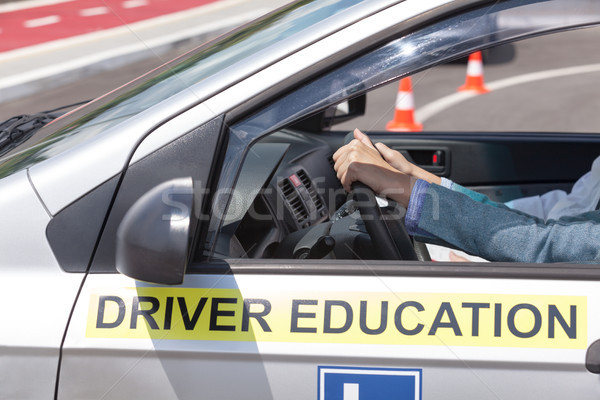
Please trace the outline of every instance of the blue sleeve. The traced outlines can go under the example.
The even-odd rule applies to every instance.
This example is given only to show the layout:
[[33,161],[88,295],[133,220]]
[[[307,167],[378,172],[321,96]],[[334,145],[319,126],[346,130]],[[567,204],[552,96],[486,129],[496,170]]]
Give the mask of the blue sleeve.
[[430,235],[426,232],[418,228],[418,226],[421,216],[423,205],[427,191],[431,184],[423,180],[417,180],[412,190],[405,218],[405,225],[409,234],[414,236],[434,238],[434,236]]
[[489,201],[485,196],[473,198],[461,191],[448,189],[438,185],[417,183],[412,192],[406,218],[408,232],[422,240],[434,243],[442,243],[494,261],[541,262],[600,262],[600,212],[595,211],[556,220],[545,221],[510,209],[500,204]]
[[480,193],[473,191],[462,186],[446,178],[442,178],[441,186],[445,187],[456,192],[462,193],[470,198],[475,201],[481,203],[490,205],[496,207],[505,207],[504,204],[495,202],[491,200],[486,196]]

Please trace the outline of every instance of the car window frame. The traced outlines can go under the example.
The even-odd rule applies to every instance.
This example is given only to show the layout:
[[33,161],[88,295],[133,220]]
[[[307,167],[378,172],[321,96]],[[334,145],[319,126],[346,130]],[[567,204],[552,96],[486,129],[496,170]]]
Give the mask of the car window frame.
[[[600,25],[600,12],[592,17],[586,22],[569,23],[566,18],[562,23],[548,23],[544,26],[533,27],[528,30],[496,30],[488,24],[474,25],[467,22],[479,21],[484,16],[497,15],[517,7],[541,4],[533,0],[509,0],[504,2],[483,6],[461,11],[447,18],[424,25],[402,34],[392,33],[375,48],[354,54],[355,59],[347,63],[326,69],[303,84],[293,86],[290,93],[273,99],[253,112],[238,116],[235,109],[230,113],[238,117],[234,121],[229,121],[228,144],[218,185],[214,191],[228,197],[214,196],[213,201],[213,208],[218,202],[222,211],[224,202],[228,206],[245,158],[252,145],[265,136],[326,108],[360,95],[388,83],[438,65],[462,58],[475,51],[505,44],[520,40],[584,27]],[[410,46],[410,39],[421,39],[420,50],[426,52],[425,61],[389,63],[390,67],[387,71],[379,72],[379,79],[372,78],[370,83],[365,84],[365,80],[359,80],[351,84],[342,86],[340,90],[323,95],[319,88],[332,87],[331,81],[349,75],[352,68],[360,69],[360,63],[371,57],[381,57],[383,65],[388,59],[380,56],[387,51],[393,56],[399,57],[403,46]],[[428,53],[425,47],[435,41],[427,40],[428,32],[438,32],[441,25],[442,30],[454,32],[461,27],[476,27],[483,30],[473,39],[468,38],[454,42],[450,41],[444,46],[437,42],[437,48],[444,48],[444,55],[436,56]],[[215,248],[222,221],[217,218],[211,218],[209,230],[203,252],[206,259],[211,259],[215,253]],[[316,99],[302,103],[302,92],[312,94]],[[295,108],[295,104],[309,104],[304,108]],[[268,119],[269,115],[274,115],[280,112],[279,118]],[[379,70],[370,62],[372,70]],[[245,109],[252,108],[246,103]]]

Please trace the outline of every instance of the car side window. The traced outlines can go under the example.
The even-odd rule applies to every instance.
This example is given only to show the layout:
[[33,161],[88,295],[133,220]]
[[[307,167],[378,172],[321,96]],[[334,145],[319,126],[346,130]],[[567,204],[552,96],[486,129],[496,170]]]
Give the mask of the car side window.
[[[387,123],[394,120],[394,104],[411,96],[413,101],[414,123],[421,124],[424,132],[551,132],[596,133],[600,131],[600,122],[597,117],[598,102],[584,99],[599,99],[594,83],[598,81],[600,54],[595,50],[600,32],[598,26],[539,36],[486,49],[480,52],[477,57],[466,57],[425,70],[411,76],[412,84],[410,94],[405,94],[397,81],[376,89],[368,98],[367,110],[378,109],[379,119],[359,118],[335,126],[339,130],[368,125],[372,131],[387,131]],[[478,81],[480,86],[469,90],[462,90],[468,81]],[[488,90],[482,93],[479,89]]]
[[[227,151],[218,188],[219,194],[213,200],[213,209],[228,210],[236,200],[230,195],[245,175],[246,165],[240,169],[242,160],[251,165],[247,159],[256,147],[256,139],[271,132],[284,132],[286,127],[291,127],[299,121],[314,113],[358,96],[416,71],[424,70],[423,75],[430,73],[427,68],[467,56],[477,49],[504,43],[561,26],[565,21],[547,21],[538,26],[506,26],[501,23],[505,14],[519,12],[519,6],[544,8],[540,4],[527,5],[523,2],[514,1],[472,10],[423,28],[393,40],[363,55],[359,55],[342,65],[292,91],[231,126]],[[219,233],[227,232],[227,219],[214,216],[211,220],[205,251],[206,255],[228,256],[228,249],[217,249]],[[354,120],[341,127],[358,126],[360,120]],[[228,211],[224,215],[236,214]],[[285,145],[285,141],[279,143]]]

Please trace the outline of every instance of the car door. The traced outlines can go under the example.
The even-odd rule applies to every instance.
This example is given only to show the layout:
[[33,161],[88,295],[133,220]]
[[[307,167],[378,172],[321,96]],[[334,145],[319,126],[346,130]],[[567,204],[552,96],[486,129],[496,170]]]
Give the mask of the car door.
[[[0,272],[2,277],[0,285],[3,325],[0,343],[0,398],[51,398],[54,391],[60,354],[60,346],[72,307],[78,290],[84,277],[83,274],[66,274],[58,264],[46,237],[46,230],[52,220],[31,184],[26,171],[20,171],[2,179],[0,185],[2,191],[1,208],[2,228],[0,249],[1,255]],[[32,385],[31,376],[36,376],[36,384]]]
[[[314,233],[342,204],[328,156],[345,141],[343,133],[299,130],[297,121],[381,84],[387,76],[359,80],[342,67],[329,66],[301,86],[294,80],[277,94],[240,107],[225,117],[227,129],[221,130],[221,120],[199,128],[178,143],[129,167],[107,224],[107,232],[77,302],[64,345],[58,397],[145,398],[307,398],[352,400],[370,398],[528,398],[532,397],[597,399],[600,389],[594,367],[600,330],[595,317],[599,310],[598,270],[596,266],[498,263],[487,264],[386,261],[359,257],[312,259],[278,256],[271,245],[305,228]],[[148,283],[115,273],[115,251],[118,228],[131,205],[165,180],[193,175],[200,188],[216,189],[209,202],[200,190],[201,207],[197,208],[202,234],[194,237],[193,254],[182,284],[174,286]],[[381,139],[405,152],[446,151],[449,177],[473,186],[484,185],[494,192],[508,184],[522,190],[532,184],[573,182],[597,147],[595,136],[580,140],[591,147],[581,164],[558,177],[549,170],[555,154],[578,140],[531,135],[521,139],[507,133],[491,137],[482,134],[405,136],[381,133]],[[486,173],[483,167],[491,165],[486,155],[493,154],[497,161],[516,168],[532,148],[548,150],[542,169],[532,171],[533,160],[519,169]],[[311,204],[307,217],[294,214],[294,206],[279,184],[288,178],[302,204]],[[157,175],[163,167],[180,158],[179,167]],[[312,194],[310,187],[332,189],[331,193]],[[319,212],[318,199],[328,206],[325,216]],[[341,78],[341,90],[335,89],[331,78]],[[361,230],[350,223],[347,231]],[[375,59],[368,56],[361,61],[373,63]],[[257,186],[269,192],[250,191]],[[247,243],[237,239],[244,232]],[[247,220],[251,208],[257,213]],[[403,74],[395,70],[394,79]]]

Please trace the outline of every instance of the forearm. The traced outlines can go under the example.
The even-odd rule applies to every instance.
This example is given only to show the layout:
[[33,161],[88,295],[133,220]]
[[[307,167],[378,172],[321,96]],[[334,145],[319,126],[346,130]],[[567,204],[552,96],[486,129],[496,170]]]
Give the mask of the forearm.
[[415,186],[406,217],[410,233],[427,241],[442,242],[493,261],[546,262],[600,262],[599,246],[600,240],[600,220],[599,213],[588,213],[578,217],[545,222],[539,219],[513,211],[505,207],[492,207],[481,202],[477,202],[462,194],[437,185],[425,184],[420,180]]
[[441,184],[442,180],[439,176],[433,174],[414,164],[410,164],[410,169],[407,173],[415,178],[423,180],[429,183],[433,183],[439,185]]

